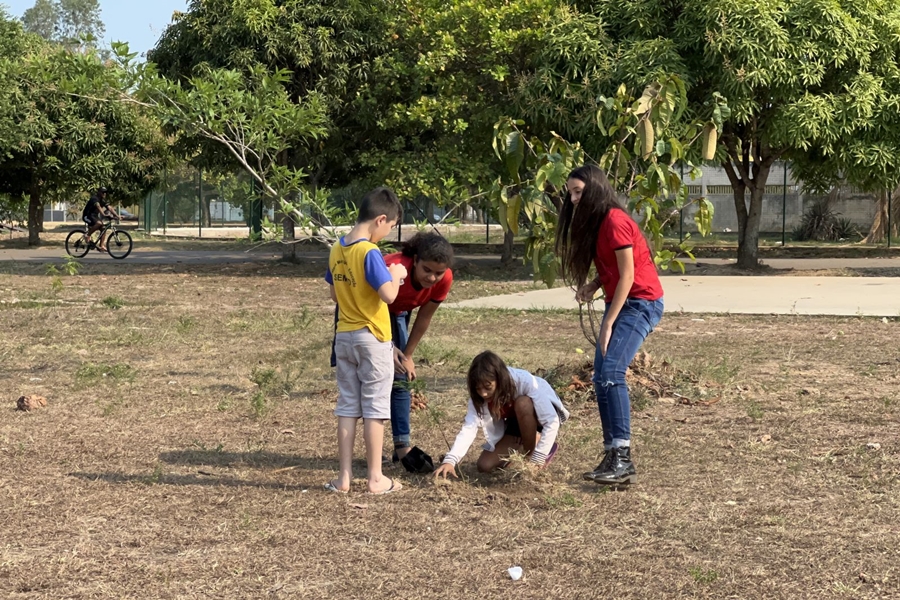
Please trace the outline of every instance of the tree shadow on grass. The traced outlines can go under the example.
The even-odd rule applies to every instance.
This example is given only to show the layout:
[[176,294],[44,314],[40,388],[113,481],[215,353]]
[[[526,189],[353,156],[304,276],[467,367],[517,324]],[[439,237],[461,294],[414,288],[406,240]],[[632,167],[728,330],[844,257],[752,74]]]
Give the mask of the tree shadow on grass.
[[[159,458],[162,463],[185,465],[220,467],[230,467],[241,466],[262,469],[272,469],[289,468],[293,470],[311,470],[338,469],[338,462],[336,457],[322,458],[311,458],[294,455],[262,451],[235,452],[225,451],[218,449],[187,449],[160,453]],[[354,462],[354,468],[360,466]]]

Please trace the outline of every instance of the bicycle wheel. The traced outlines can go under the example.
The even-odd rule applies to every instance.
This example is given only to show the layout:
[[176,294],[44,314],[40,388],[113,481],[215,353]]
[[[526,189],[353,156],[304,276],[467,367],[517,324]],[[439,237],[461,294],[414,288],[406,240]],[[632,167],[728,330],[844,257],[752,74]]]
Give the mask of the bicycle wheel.
[[65,241],[65,249],[68,254],[76,258],[80,258],[86,255],[90,248],[84,237],[84,230],[73,230],[68,235]]
[[124,259],[129,255],[133,247],[133,242],[131,236],[125,231],[113,231],[108,235],[106,243],[108,252],[111,257],[115,259]]

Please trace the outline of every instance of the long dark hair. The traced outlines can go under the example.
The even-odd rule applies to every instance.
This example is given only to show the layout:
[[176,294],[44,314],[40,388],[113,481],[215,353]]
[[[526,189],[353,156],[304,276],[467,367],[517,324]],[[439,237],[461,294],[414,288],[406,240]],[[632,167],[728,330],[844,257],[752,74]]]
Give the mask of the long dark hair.
[[[484,351],[475,357],[472,362],[467,375],[467,384],[470,396],[477,412],[484,417],[485,407],[490,400],[490,414],[497,419],[501,418],[502,410],[505,406],[514,402],[516,397],[515,385],[507,367],[501,358],[496,354],[490,351]],[[485,399],[479,395],[477,389],[479,385],[487,383],[492,381],[496,382],[496,387],[493,397]]]
[[450,267],[452,264],[454,253],[452,245],[443,236],[436,232],[420,232],[415,234],[412,238],[403,243],[401,250],[403,255],[409,257],[430,262],[434,262],[446,265]]
[[576,210],[568,191],[560,210],[555,243],[555,251],[561,262],[563,279],[567,284],[577,288],[585,284],[596,252],[597,239],[600,227],[610,210],[616,208],[623,209],[614,189],[601,169],[593,165],[585,165],[574,169],[567,178],[581,180],[584,184],[584,189]]

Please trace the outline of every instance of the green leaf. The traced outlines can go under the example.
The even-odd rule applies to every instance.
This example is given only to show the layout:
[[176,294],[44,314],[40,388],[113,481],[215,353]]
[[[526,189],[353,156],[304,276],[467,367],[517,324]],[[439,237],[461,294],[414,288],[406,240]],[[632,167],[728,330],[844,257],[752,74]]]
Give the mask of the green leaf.
[[509,199],[508,208],[506,214],[506,221],[510,230],[512,231],[514,235],[519,235],[519,215],[522,205],[522,195],[517,194]]

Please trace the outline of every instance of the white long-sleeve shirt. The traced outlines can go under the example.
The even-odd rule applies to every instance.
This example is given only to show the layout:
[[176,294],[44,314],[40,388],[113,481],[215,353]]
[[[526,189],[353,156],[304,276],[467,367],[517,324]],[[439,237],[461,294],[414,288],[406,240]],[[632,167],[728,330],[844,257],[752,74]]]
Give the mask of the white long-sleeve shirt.
[[[569,418],[569,414],[550,384],[543,379],[535,376],[525,370],[508,367],[516,389],[515,397],[528,396],[532,400],[538,421],[542,427],[540,440],[530,458],[531,462],[543,465],[551,448],[557,437],[560,425]],[[492,452],[505,434],[505,424],[503,420],[494,418],[485,407],[484,417],[477,411],[471,397],[468,401],[468,408],[464,423],[451,449],[442,462],[456,465],[468,451],[477,436],[478,428],[483,430],[486,440],[483,449]]]

